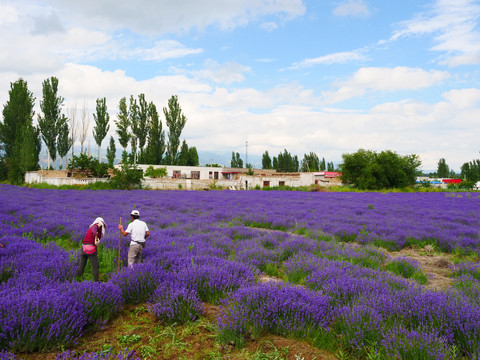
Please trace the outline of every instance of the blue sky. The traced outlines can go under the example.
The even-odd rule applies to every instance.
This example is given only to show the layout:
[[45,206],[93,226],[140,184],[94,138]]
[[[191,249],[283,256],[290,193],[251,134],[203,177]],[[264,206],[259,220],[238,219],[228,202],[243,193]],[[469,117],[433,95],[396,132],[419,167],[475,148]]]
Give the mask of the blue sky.
[[59,77],[61,94],[65,99],[64,113],[86,106],[92,128],[95,99],[106,96],[111,120],[111,135],[115,135],[114,123],[120,98],[143,93],[161,109],[172,95],[176,94],[188,119],[183,134],[189,145],[198,147],[201,163],[213,161],[228,165],[232,151],[245,155],[247,140],[249,161],[260,167],[261,153],[268,150],[272,157],[285,149],[301,158],[306,153],[313,152],[329,161],[340,162],[342,154],[356,151],[361,148],[378,151],[389,149],[402,154],[419,154],[424,170],[435,170],[439,158],[445,158],[450,167],[458,171],[463,163],[479,157],[480,109],[480,32],[479,28],[480,0],[392,1],[368,0],[242,0],[164,0],[160,1],[88,0],[74,2],[58,0],[4,0],[0,5],[0,102],[7,102],[9,84],[22,76],[40,103],[42,81],[51,76]]

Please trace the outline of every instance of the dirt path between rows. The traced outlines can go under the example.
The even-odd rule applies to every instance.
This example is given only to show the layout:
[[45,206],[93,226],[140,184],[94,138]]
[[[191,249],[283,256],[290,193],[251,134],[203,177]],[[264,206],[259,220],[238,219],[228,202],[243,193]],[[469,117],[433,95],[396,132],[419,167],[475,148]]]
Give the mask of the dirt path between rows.
[[[449,288],[452,284],[454,279],[450,277],[452,271],[451,269],[453,265],[450,254],[440,253],[435,252],[431,245],[427,245],[424,249],[420,249],[406,248],[399,251],[390,252],[384,249],[384,252],[389,256],[393,258],[401,257],[402,256],[410,258],[418,262],[421,268],[428,277],[428,282],[425,286],[426,288],[431,289],[444,290]],[[280,279],[263,274],[258,278],[258,282],[281,281]],[[263,228],[254,228],[259,230],[268,232],[277,231]],[[348,243],[359,247],[364,246],[354,242],[355,243]],[[293,235],[300,236],[305,236],[291,232],[287,232]]]
[[400,256],[404,256],[412,259],[418,262],[425,273],[428,277],[428,282],[425,286],[426,288],[442,290],[449,288],[452,284],[453,280],[450,276],[452,272],[451,268],[454,264],[450,259],[450,255],[441,253],[435,253],[428,248],[424,249],[415,249],[408,248],[395,252],[387,252],[390,256],[395,258]]

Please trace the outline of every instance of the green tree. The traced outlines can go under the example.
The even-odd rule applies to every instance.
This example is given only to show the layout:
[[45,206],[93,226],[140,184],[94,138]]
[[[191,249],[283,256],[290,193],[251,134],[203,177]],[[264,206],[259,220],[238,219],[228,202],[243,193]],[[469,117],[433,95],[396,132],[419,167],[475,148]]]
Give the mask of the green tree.
[[473,183],[475,183],[480,180],[480,159],[475,159],[471,161],[466,163],[464,163],[461,167],[461,178],[468,182]]
[[135,98],[131,94],[130,98],[129,111],[128,111],[131,130],[132,133],[130,138],[132,151],[133,161],[134,166],[136,166],[137,158],[137,151],[138,139],[137,135],[140,131],[139,130],[139,107]]
[[293,156],[285,149],[284,148],[284,152],[279,153],[278,157],[274,157],[273,162],[273,167],[279,172],[298,172],[299,168],[299,163],[297,155]]
[[33,95],[28,89],[27,82],[21,78],[15,82],[10,84],[9,98],[3,109],[3,122],[0,122],[0,159],[1,166],[0,177],[1,180],[9,179],[11,183],[17,184],[24,182],[24,175],[26,171],[35,170],[38,168],[38,163],[41,146],[41,141],[38,128],[33,127],[34,107],[35,99]]
[[188,160],[187,165],[190,166],[199,166],[199,158],[198,153],[196,147],[189,147],[188,152]]
[[107,149],[107,156],[109,167],[112,168],[114,167],[114,163],[116,155],[116,147],[114,138],[111,135],[110,139],[110,143],[108,148]]
[[239,153],[237,152],[232,152],[231,167],[234,168],[243,168],[243,161],[241,158]]
[[138,140],[139,156],[142,160],[144,155],[144,147],[146,143],[149,130],[150,120],[149,122],[150,114],[150,106],[145,99],[145,95],[143,93],[138,96],[138,114],[137,119],[138,121],[135,127],[135,132],[134,134]]
[[420,174],[419,169],[421,163],[417,155],[411,155],[401,156],[390,150],[383,151],[380,153],[360,149],[355,154],[342,154],[343,162],[340,166],[342,174],[342,181],[348,184],[352,184],[361,189],[368,189],[399,188],[414,185],[416,177]]
[[333,161],[332,162],[328,162],[327,165],[327,171],[329,172],[333,172],[335,171],[335,167]]
[[52,77],[43,81],[42,86],[43,98],[39,105],[43,115],[38,115],[38,119],[39,127],[43,140],[46,145],[48,153],[48,168],[50,168],[50,159],[55,162],[57,149],[56,150],[57,136],[59,132],[59,128],[62,124],[64,117],[61,113],[61,109],[64,100],[63,97],[57,95],[58,89],[58,80],[56,77]]
[[66,157],[72,145],[71,139],[70,136],[70,131],[67,119],[63,118],[59,127],[59,131],[57,139],[57,145],[58,153],[61,159],[65,158],[65,168],[67,168],[67,163],[68,159]]
[[146,149],[146,154],[144,163],[148,164],[161,165],[165,151],[165,134],[162,128],[162,123],[159,117],[157,109],[153,102],[150,102],[149,107],[149,126],[148,143]]
[[262,169],[272,169],[272,161],[269,155],[268,151],[264,151],[266,152],[262,155]]
[[187,120],[186,116],[182,114],[182,110],[178,102],[178,97],[175,95],[168,100],[168,108],[164,107],[163,110],[166,119],[166,123],[169,129],[168,137],[167,152],[167,160],[173,165],[177,164],[177,154],[180,143],[180,137]]
[[301,168],[303,172],[314,172],[319,170],[320,166],[320,161],[318,157],[315,153],[311,152],[310,154],[304,154],[304,158],[302,162],[302,166]]
[[450,174],[450,170],[448,165],[446,164],[446,160],[443,158],[442,158],[438,161],[437,168],[437,177],[442,178],[448,178]]
[[321,171],[325,171],[326,169],[326,165],[325,158],[322,158],[322,160],[319,165],[319,170]]
[[123,148],[122,158],[126,158],[126,149],[131,138],[129,127],[130,129],[130,120],[128,111],[127,102],[125,97],[120,99],[119,106],[119,111],[117,114],[117,120],[114,121],[117,127],[116,131],[119,137],[118,139],[120,144]]
[[101,145],[108,132],[110,127],[109,122],[110,118],[107,109],[106,98],[101,99],[96,99],[96,112],[93,116],[95,121],[95,125],[93,129],[93,136],[98,147],[98,152],[99,154],[98,159],[100,163],[102,162],[101,153]]
[[177,165],[179,165],[186,166],[188,162],[189,149],[187,144],[185,140],[183,140],[178,157]]

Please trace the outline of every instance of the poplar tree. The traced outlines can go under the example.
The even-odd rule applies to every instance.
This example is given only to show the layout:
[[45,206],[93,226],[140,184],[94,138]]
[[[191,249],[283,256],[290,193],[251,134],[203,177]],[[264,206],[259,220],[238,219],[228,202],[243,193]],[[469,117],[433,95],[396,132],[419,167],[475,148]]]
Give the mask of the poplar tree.
[[443,158],[442,158],[438,161],[437,168],[437,176],[440,178],[448,178],[450,174],[450,170],[448,165],[446,164],[446,160]]
[[139,131],[139,108],[136,99],[135,100],[132,94],[130,97],[129,112],[128,110],[129,119],[131,130],[131,136],[130,138],[132,151],[133,161],[134,165],[136,165],[137,157],[137,149],[138,139],[137,135]]
[[143,157],[143,150],[146,143],[147,138],[149,129],[149,105],[145,99],[145,95],[141,93],[138,97],[138,114],[137,121],[138,119],[137,125],[135,128],[135,135],[138,140],[138,145],[140,153],[139,157]]
[[109,130],[110,125],[109,124],[109,115],[107,109],[106,98],[101,99],[96,99],[96,113],[92,116],[94,116],[95,124],[93,131],[93,136],[98,147],[99,157],[99,162],[101,162],[101,145]]
[[112,168],[114,167],[114,163],[116,154],[116,150],[115,141],[112,135],[110,138],[110,143],[108,148],[107,149],[107,156],[109,167]]
[[266,152],[262,155],[262,168],[265,169],[272,169],[272,161],[269,155],[268,151],[264,151]]
[[177,164],[178,149],[180,144],[180,139],[182,131],[185,125],[187,120],[186,116],[182,114],[182,110],[178,102],[178,97],[174,94],[168,101],[168,108],[164,107],[163,110],[166,119],[166,123],[168,127],[169,131],[168,135],[167,154],[167,160],[173,165]]
[[145,163],[150,164],[156,164],[158,165],[162,163],[163,157],[165,150],[165,134],[162,128],[162,123],[155,105],[152,101],[149,105],[149,127],[148,144],[146,148],[146,159]]
[[188,162],[189,152],[189,148],[187,142],[184,140],[183,140],[178,157],[177,165],[187,166]]
[[39,154],[41,149],[41,141],[38,128],[32,125],[33,122],[35,97],[28,89],[27,82],[21,78],[15,82],[10,84],[9,98],[3,109],[3,122],[0,121],[0,150],[3,150],[2,162],[6,167],[7,172],[3,175],[8,178],[10,182],[15,184],[23,182],[25,172],[31,170],[36,170],[38,167]]
[[198,153],[196,147],[190,147],[188,150],[188,160],[187,165],[190,166],[199,166],[199,158]]
[[39,127],[43,140],[46,145],[48,153],[48,168],[50,168],[50,159],[54,162],[56,159],[56,154],[57,150],[56,145],[57,141],[56,141],[60,126],[61,126],[64,118],[61,113],[61,109],[64,100],[63,97],[57,95],[58,89],[58,80],[55,76],[48,79],[44,80],[42,86],[43,94],[43,98],[39,105],[43,115],[38,115],[38,119]]
[[130,140],[131,135],[130,132],[130,121],[127,104],[127,101],[125,97],[120,99],[119,106],[119,111],[117,114],[117,120],[114,121],[117,127],[116,131],[119,137],[118,139],[120,144],[123,148],[122,159],[126,158],[127,154],[126,149]]
[[64,157],[66,157],[72,145],[72,141],[70,137],[70,130],[68,124],[68,120],[64,117],[63,117],[60,125],[59,126],[59,131],[57,139],[57,145],[58,153],[61,158],[65,158],[65,168],[66,170],[67,166],[68,159]]

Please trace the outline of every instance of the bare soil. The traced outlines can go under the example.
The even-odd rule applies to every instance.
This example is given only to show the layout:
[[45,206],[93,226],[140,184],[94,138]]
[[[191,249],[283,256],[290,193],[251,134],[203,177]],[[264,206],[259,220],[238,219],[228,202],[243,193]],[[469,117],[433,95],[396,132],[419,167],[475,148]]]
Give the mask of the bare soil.
[[425,286],[425,288],[443,290],[449,288],[452,284],[453,280],[450,276],[452,272],[451,268],[454,264],[451,260],[451,255],[442,253],[436,253],[428,248],[424,249],[417,249],[408,248],[395,252],[389,252],[390,256],[395,258],[400,256],[404,256],[412,259],[418,262],[425,273],[428,277],[428,282]]

